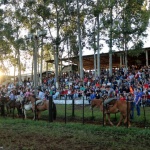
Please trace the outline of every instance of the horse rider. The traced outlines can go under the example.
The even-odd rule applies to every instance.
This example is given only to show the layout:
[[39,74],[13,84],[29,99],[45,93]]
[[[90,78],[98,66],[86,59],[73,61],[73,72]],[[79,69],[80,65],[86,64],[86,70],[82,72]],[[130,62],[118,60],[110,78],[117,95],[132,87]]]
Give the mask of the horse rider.
[[28,90],[27,88],[27,90],[24,95],[27,99],[31,93],[29,88]]
[[[45,93],[42,90],[41,88],[38,88],[38,96],[37,99],[39,100],[37,102],[36,104],[38,104],[41,103],[41,105],[44,103],[44,100],[46,100],[46,98],[45,98]],[[42,103],[41,102],[42,102]]]
[[16,99],[16,91],[14,90],[12,90],[9,96],[10,101],[8,101],[6,105],[9,107],[11,103],[15,101]]
[[106,89],[107,93],[108,91],[107,98],[104,102],[104,106],[105,106],[110,102],[115,99],[115,92],[113,88],[112,88],[108,85],[107,84]]

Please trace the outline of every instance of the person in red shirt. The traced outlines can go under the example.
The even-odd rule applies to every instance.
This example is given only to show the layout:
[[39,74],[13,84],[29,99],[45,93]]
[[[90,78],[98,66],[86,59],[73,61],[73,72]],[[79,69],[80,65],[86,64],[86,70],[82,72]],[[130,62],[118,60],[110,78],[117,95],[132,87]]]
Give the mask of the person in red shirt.
[[100,83],[98,81],[95,85],[96,87],[100,87]]
[[120,94],[120,99],[118,100],[122,101],[125,101],[126,99],[124,95],[122,94]]

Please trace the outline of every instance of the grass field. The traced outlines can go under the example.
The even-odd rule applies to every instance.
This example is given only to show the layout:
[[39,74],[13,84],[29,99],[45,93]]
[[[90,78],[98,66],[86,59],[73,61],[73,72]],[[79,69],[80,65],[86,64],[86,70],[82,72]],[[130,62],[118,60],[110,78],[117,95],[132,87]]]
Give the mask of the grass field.
[[[90,123],[91,124],[95,124],[102,125],[103,121],[103,116],[102,112],[100,112],[99,108],[94,108],[93,111],[93,116],[92,114],[92,110],[91,110],[89,105],[85,105],[84,108],[84,124]],[[73,122],[83,123],[83,106],[81,105],[75,105],[74,110],[74,114],[73,111],[72,105],[67,105],[66,108],[66,123]],[[135,127],[146,127],[150,125],[150,107],[146,107],[143,109],[141,106],[141,115],[139,116],[136,115],[136,109],[134,115],[134,120],[131,120],[132,126]],[[61,122],[65,122],[65,105],[56,105],[57,109],[57,117],[56,121]],[[119,119],[120,115],[118,112],[115,116],[115,114],[111,114],[111,118],[112,122],[116,125]],[[43,111],[41,115],[41,119],[43,120],[47,120],[48,122],[48,111]],[[28,112],[28,116],[31,118],[33,118],[33,112],[29,111],[31,112]],[[144,114],[144,110],[145,108],[145,117]],[[123,124],[122,122],[122,126],[126,126]],[[108,126],[110,125],[108,124],[107,124]]]
[[[141,111],[141,116],[137,117],[135,112],[135,118],[132,122],[132,127],[128,128],[122,124],[121,127],[111,127],[108,125],[104,127],[102,125],[102,114],[97,107],[94,110],[94,116],[93,118],[89,106],[85,106],[85,120],[83,125],[82,119],[83,113],[82,106],[80,105],[75,106],[74,118],[72,115],[72,105],[67,105],[67,121],[65,125],[64,113],[65,105],[57,105],[57,119],[52,123],[48,123],[48,111],[43,112],[41,118],[44,120],[36,121],[32,121],[33,114],[32,112],[28,112],[29,119],[25,120],[16,118],[12,119],[12,117],[0,117],[0,149],[9,150],[70,150],[68,149],[77,150],[135,150],[133,149],[140,150],[144,150],[142,149],[148,150],[150,146],[150,136],[149,123],[150,119],[149,115],[150,107],[146,108],[146,118],[147,122],[144,122],[144,118],[143,111]],[[112,115],[111,119],[116,125],[115,115]],[[118,121],[118,117],[119,119],[119,114],[116,115]]]

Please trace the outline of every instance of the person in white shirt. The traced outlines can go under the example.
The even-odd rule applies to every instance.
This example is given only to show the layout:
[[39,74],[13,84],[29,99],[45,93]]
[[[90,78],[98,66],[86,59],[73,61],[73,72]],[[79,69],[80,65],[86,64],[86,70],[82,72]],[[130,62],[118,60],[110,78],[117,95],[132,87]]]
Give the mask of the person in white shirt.
[[38,97],[36,97],[40,100],[45,100],[45,94],[39,87],[38,92],[39,90]]
[[55,94],[53,95],[53,99],[55,99],[59,97],[60,93],[58,89],[57,89]]

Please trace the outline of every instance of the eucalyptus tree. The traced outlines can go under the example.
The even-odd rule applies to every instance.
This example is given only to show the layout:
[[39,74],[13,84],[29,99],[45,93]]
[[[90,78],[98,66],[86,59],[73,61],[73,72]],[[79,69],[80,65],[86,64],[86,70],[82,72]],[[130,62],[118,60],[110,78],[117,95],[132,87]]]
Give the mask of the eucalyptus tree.
[[[16,11],[20,6],[20,1],[14,0],[8,0],[10,1],[6,0],[8,1],[4,1],[4,4],[3,8],[5,17],[4,23],[8,25],[9,24],[10,24],[12,33],[10,34],[6,34],[6,33],[11,31],[7,31],[11,29],[6,28],[5,33],[5,38],[7,35],[7,39],[4,40],[10,41],[8,42],[12,45],[11,46],[12,51],[16,54],[14,54],[17,60],[15,66],[17,66],[18,70],[18,73],[19,81],[21,81],[21,67],[22,65],[20,59],[20,46],[23,42],[22,38],[20,38],[21,25],[19,21],[17,20],[16,15]],[[14,77],[15,75],[15,69],[14,71]]]
[[79,0],[75,1],[69,0],[70,4],[70,5],[66,6],[68,7],[68,12],[69,26],[67,31],[69,35],[70,46],[71,52],[72,52],[74,56],[79,56],[79,68],[80,78],[82,79],[84,75],[83,72],[83,56],[82,58],[83,48],[87,45],[86,41],[87,42],[86,23],[86,16],[89,15],[89,2],[86,0]]
[[[78,46],[79,50],[80,51],[72,50],[72,53],[77,54],[79,52],[80,66],[80,77],[83,78],[83,72],[82,53],[82,48],[83,44],[81,40],[81,33],[82,35],[82,39],[84,36],[84,27],[83,23],[85,18],[80,16],[84,16],[84,14],[82,14],[80,10],[83,6],[84,5],[83,1],[78,2],[80,1],[64,0],[46,0],[43,2],[47,5],[39,5],[37,10],[36,13],[40,16],[42,17],[49,32],[49,37],[50,35],[49,42],[52,42],[54,47],[55,65],[55,72],[56,84],[58,88],[58,61],[59,51],[60,53],[62,52],[61,50],[65,42],[63,41],[67,41],[69,37],[69,46],[72,47],[77,47],[77,40],[78,42]],[[81,26],[82,23],[82,28]],[[77,28],[77,33],[76,31]],[[67,25],[66,23],[67,21]]]
[[2,15],[3,14],[3,10],[0,10],[0,15],[1,13],[0,18],[0,69],[4,74],[8,74],[8,71],[5,64],[5,61],[10,59],[12,57],[9,57],[8,58],[8,54],[10,56],[11,50],[11,45],[8,40],[7,36],[5,35],[6,31],[6,27],[7,27],[8,35],[11,34],[11,26],[7,24],[4,23],[4,19]]
[[[89,15],[87,15],[87,20],[86,24],[88,24],[87,27],[87,33],[88,33],[87,37],[89,42],[88,42],[92,49],[94,49],[94,61],[95,77],[98,76],[100,77],[100,59],[100,50],[103,46],[102,41],[104,40],[105,42],[106,32],[107,31],[106,29],[103,22],[103,18],[105,17],[105,13],[104,12],[106,8],[105,3],[102,1],[98,0],[94,2],[96,3],[90,1],[90,4],[88,5],[90,8]],[[97,52],[97,68],[96,65],[96,50]],[[97,74],[96,72],[97,69]]]
[[[33,54],[33,64],[32,66],[34,66],[34,84],[37,84],[36,82],[38,82],[40,78],[40,82],[41,84],[42,80],[42,74],[43,56],[43,44],[44,44],[43,40],[43,36],[47,35],[43,27],[43,21],[41,17],[36,12],[39,7],[37,7],[41,4],[38,0],[37,4],[36,1],[32,0],[26,0],[22,2],[22,6],[21,8],[17,10],[16,15],[18,19],[22,24],[24,29],[28,32],[28,36],[27,34],[24,40],[28,40],[28,50],[30,50],[34,52],[29,54]],[[39,68],[39,63],[40,65],[40,77],[39,79],[37,76],[37,71]],[[38,53],[40,48],[41,48],[41,59],[39,57]],[[32,76],[33,74],[33,67],[32,68]],[[40,63],[40,59],[41,61],[41,65]],[[37,60],[38,58],[38,62]],[[38,68],[37,66],[38,64]],[[34,85],[36,86],[38,85]],[[30,44],[32,45],[29,45]]]
[[121,49],[125,51],[125,65],[127,69],[127,50],[136,47],[136,48],[143,45],[141,42],[141,36],[145,36],[144,31],[145,31],[148,24],[149,15],[147,10],[146,9],[145,4],[146,4],[144,0],[139,1],[135,0],[123,0],[125,1],[119,0],[107,0],[103,2],[105,10],[104,11],[104,16],[102,19],[105,28],[107,29],[108,35],[106,42],[109,46],[109,74],[111,77],[112,73],[112,64],[113,66],[112,54],[113,52],[112,47],[115,46],[121,50]]
[[[0,20],[1,27],[0,31],[1,33],[0,48],[2,53],[1,56],[1,61],[4,67],[8,74],[8,67],[7,69],[5,65],[9,60],[10,64],[11,65],[16,66],[16,62],[14,58],[13,51],[14,48],[12,44],[14,41],[14,35],[13,37],[15,30],[14,32],[14,28],[12,24],[8,21],[9,19],[9,15],[10,11],[6,9],[6,6],[4,5],[3,6],[1,10],[1,22]],[[3,3],[2,4],[6,4],[6,3],[7,2]]]
[[105,42],[108,44],[109,48],[109,76],[112,76],[112,67],[113,63],[112,56],[113,39],[112,34],[113,36],[113,28],[114,24],[113,24],[115,16],[116,15],[113,15],[117,13],[114,10],[114,6],[116,9],[117,5],[116,6],[117,2],[116,0],[107,0],[103,2],[103,9],[104,7],[103,14],[104,14],[102,18],[102,21],[104,26],[106,30],[106,31],[105,35],[109,35],[105,38]]
[[47,42],[51,43],[53,46],[54,57],[55,63],[55,75],[56,85],[57,89],[59,87],[58,82],[58,59],[59,51],[62,41],[64,41],[64,39],[61,28],[64,24],[65,16],[65,11],[64,9],[66,1],[62,0],[46,0],[42,1],[43,0],[37,2],[39,3],[34,2],[36,1],[29,1],[25,3],[25,7],[28,8],[34,12],[38,17],[42,19],[43,20],[38,22],[40,25],[43,21],[43,24],[42,24],[48,31],[48,37]]
[[[143,45],[143,37],[147,36],[146,35],[145,31],[146,31],[148,25],[149,19],[149,12],[146,8],[146,1],[144,0],[139,0],[141,1],[135,0],[123,0],[125,1],[118,0],[117,2],[118,6],[116,9],[117,15],[114,21],[113,33],[114,43],[118,48],[123,50],[125,54],[125,65],[126,71],[128,66],[127,60],[128,50],[131,49],[136,49],[136,55],[137,55],[141,52]],[[132,51],[129,52],[132,53]]]

